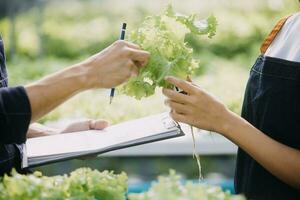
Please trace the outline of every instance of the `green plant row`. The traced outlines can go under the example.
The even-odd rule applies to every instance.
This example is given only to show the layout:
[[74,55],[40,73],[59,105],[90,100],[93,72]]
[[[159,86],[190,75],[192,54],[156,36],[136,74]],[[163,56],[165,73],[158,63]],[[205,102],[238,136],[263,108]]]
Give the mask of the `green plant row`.
[[[0,185],[0,199],[3,200],[125,200],[128,186],[127,181],[127,175],[123,172],[120,174],[114,174],[113,172],[105,171],[101,172],[87,168],[79,168],[68,175],[48,177],[37,171],[29,175],[22,175],[13,170],[11,176],[5,175],[2,179]],[[170,170],[169,176],[160,176],[157,181],[153,183],[149,191],[137,194],[130,194],[128,197],[129,200],[245,200],[244,196],[236,195],[232,195],[228,192],[224,192],[219,186],[212,186],[189,182],[183,184],[180,180],[180,176],[178,176],[174,170]]]

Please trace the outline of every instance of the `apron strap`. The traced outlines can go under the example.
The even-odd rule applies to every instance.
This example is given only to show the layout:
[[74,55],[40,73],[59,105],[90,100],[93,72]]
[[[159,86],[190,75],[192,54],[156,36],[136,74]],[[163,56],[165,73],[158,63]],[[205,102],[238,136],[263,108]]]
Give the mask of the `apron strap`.
[[278,21],[278,22],[270,33],[264,41],[263,44],[262,44],[260,49],[262,54],[264,54],[267,50],[270,45],[275,38],[276,36],[282,28],[287,20],[291,15],[287,15],[289,16],[284,17]]

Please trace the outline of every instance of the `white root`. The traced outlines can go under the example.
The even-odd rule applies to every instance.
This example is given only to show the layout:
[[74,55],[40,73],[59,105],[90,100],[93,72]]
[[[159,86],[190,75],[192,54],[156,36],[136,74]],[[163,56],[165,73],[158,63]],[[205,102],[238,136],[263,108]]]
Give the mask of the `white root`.
[[199,181],[203,179],[201,167],[200,158],[198,154],[196,152],[196,144],[195,139],[193,126],[190,126],[191,130],[192,137],[193,141],[193,156],[194,160],[196,158],[198,168],[199,174]]

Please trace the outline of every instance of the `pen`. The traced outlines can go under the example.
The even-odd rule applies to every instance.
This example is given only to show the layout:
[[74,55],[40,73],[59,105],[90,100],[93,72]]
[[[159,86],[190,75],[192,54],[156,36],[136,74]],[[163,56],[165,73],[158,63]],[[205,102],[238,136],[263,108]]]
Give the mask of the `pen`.
[[[122,26],[120,36],[120,40],[124,40],[125,36],[125,33],[127,24],[125,23],[123,23]],[[111,105],[114,96],[115,88],[111,88],[110,97],[110,103]]]

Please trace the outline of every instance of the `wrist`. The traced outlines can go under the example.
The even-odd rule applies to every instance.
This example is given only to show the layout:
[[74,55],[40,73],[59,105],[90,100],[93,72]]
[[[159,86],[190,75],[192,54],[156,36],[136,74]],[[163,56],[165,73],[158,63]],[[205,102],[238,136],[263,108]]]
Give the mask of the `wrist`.
[[76,77],[77,86],[79,87],[78,90],[81,91],[82,91],[94,88],[93,87],[93,77],[90,72],[90,68],[88,64],[84,62],[77,64],[71,67],[71,69],[74,73]]
[[27,134],[27,138],[31,138],[38,137],[47,136],[55,134],[58,134],[59,131],[56,129],[47,127],[40,124],[35,123],[31,125],[28,130]]
[[104,74],[99,72],[103,67],[103,63],[100,63],[99,60],[96,64],[95,59],[97,59],[93,56],[78,64],[77,67],[83,72],[81,72],[83,75],[81,79],[83,86],[85,89],[104,88],[104,85],[102,81],[103,79],[100,74]]
[[218,132],[224,136],[227,137],[232,131],[232,130],[236,124],[237,115],[228,109],[226,107],[225,110],[223,112],[221,121],[219,129],[217,132]]

